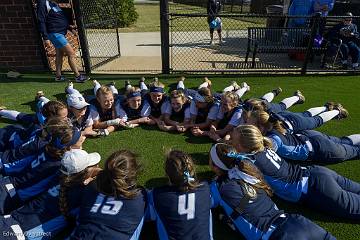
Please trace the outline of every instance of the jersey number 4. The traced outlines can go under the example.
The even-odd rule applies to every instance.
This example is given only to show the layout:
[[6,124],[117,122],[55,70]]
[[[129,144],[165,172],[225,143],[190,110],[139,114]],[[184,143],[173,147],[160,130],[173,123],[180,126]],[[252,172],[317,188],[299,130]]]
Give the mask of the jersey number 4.
[[102,194],[99,194],[93,206],[90,211],[91,212],[96,214],[101,207],[100,213],[105,214],[112,215],[116,215],[121,209],[123,205],[123,202],[118,200],[116,200],[112,197],[107,197]]
[[187,194],[184,194],[179,196],[178,207],[178,213],[179,215],[183,215],[186,214],[188,220],[194,219],[195,215],[195,193],[191,193]]

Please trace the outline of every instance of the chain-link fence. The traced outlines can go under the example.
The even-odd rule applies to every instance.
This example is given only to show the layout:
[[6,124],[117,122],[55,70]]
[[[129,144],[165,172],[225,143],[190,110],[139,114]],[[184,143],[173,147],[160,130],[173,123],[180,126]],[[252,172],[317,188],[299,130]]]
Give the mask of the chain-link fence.
[[[215,18],[209,18],[206,12],[206,6],[200,4],[194,5],[169,5],[170,46],[170,71],[175,72],[284,72],[303,72],[353,71],[358,69],[352,63],[351,54],[347,54],[350,59],[346,59],[346,42],[339,44],[331,40],[337,36],[331,33],[332,28],[343,21],[344,16],[322,18],[318,16],[286,16],[282,14],[282,8],[268,6],[267,11],[274,14],[246,14],[221,12],[218,16],[222,22],[215,19],[218,23],[213,34],[213,40],[211,41],[209,25]],[[353,22],[358,23],[358,17],[353,17]],[[221,34],[217,31],[221,28]]]
[[116,10],[113,0],[103,0],[99,1],[87,0],[81,0],[80,4],[84,33],[86,36],[86,42],[88,50],[88,53],[90,60],[91,69],[95,69],[100,66],[120,56],[120,46],[118,28],[118,21],[116,15]]

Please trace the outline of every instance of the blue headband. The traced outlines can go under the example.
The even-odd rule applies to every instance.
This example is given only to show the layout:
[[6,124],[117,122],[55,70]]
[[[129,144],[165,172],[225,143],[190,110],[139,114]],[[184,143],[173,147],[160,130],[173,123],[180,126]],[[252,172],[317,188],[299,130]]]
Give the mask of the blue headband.
[[237,164],[241,161],[244,160],[248,160],[252,161],[252,159],[250,157],[254,155],[254,154],[237,153],[235,153],[237,152],[230,152],[225,155],[228,157],[233,158],[235,159],[235,163]]
[[54,141],[54,146],[59,149],[65,149],[63,148],[71,146],[73,145],[80,139],[81,135],[81,130],[80,132],[77,128],[73,128],[72,138],[70,142],[66,144],[65,145],[61,143],[61,138],[57,137]]
[[160,87],[150,87],[150,92],[160,93],[164,93],[164,88]]
[[133,92],[132,92],[126,95],[128,96],[125,97],[129,98],[141,96],[141,93],[137,91]]

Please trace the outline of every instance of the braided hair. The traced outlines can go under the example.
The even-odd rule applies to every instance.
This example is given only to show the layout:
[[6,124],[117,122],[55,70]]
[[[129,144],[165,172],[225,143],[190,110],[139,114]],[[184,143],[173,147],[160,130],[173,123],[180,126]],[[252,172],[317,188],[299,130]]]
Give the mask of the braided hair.
[[194,164],[192,158],[187,154],[181,151],[177,150],[172,150],[166,155],[165,167],[165,171],[172,185],[176,186],[181,192],[187,192],[195,189],[201,185],[196,178],[196,174]]
[[129,150],[121,150],[115,152],[106,160],[104,170],[101,171],[97,177],[96,182],[97,187],[98,191],[106,195],[116,197],[114,198],[124,197],[129,199],[133,199],[140,193],[141,189],[137,187],[137,177],[141,167],[137,160],[137,155]]

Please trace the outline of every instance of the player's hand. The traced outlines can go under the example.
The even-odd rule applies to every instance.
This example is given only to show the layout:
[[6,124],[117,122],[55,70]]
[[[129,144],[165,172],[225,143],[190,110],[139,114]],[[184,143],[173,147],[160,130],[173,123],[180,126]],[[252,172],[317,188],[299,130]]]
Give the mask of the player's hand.
[[177,125],[176,128],[178,132],[185,132],[187,130],[185,126],[181,125]]
[[200,128],[197,127],[195,127],[191,129],[192,134],[195,136],[202,136],[204,134],[204,130],[203,132]]
[[77,27],[74,25],[70,25],[69,28],[71,32],[74,36],[77,36]]

